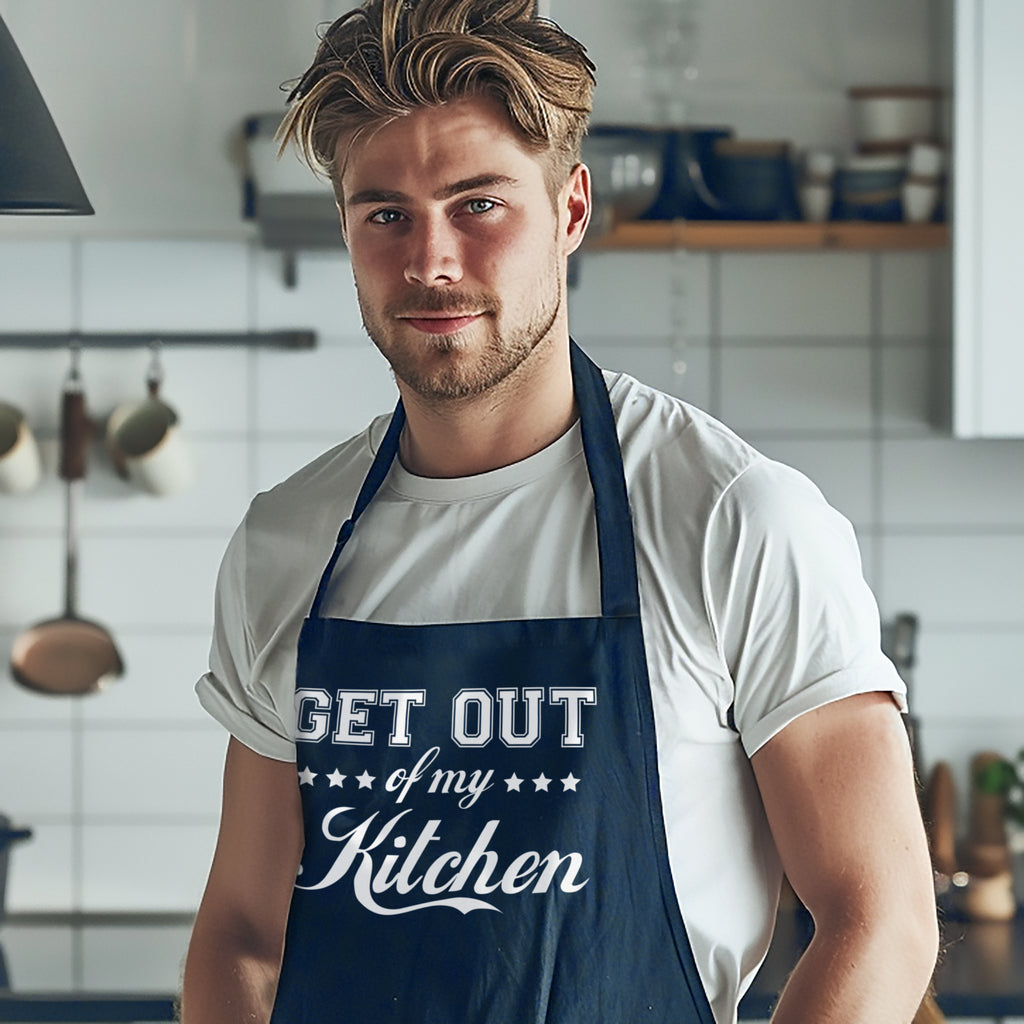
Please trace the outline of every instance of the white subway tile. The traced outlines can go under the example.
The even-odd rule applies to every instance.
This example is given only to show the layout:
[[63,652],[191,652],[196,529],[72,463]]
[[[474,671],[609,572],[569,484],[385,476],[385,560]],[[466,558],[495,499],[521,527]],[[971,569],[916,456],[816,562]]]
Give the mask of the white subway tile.
[[892,613],[907,611],[916,613],[926,627],[981,627],[1024,626],[1024,588],[1019,584],[1024,575],[1024,535],[990,535],[983,532],[963,534],[937,532],[929,535],[888,535],[881,538],[883,576],[882,587],[883,607]]
[[364,335],[349,256],[341,246],[339,237],[339,252],[300,254],[296,260],[296,286],[290,289],[282,278],[282,254],[260,250],[254,255],[256,296],[256,326],[258,330],[306,328],[316,331],[321,345],[325,338],[342,337],[362,339]]
[[870,441],[818,439],[784,439],[762,438],[748,433],[745,439],[771,458],[792,466],[807,475],[822,491],[828,501],[856,525],[871,524],[874,519],[873,447]]
[[130,927],[112,926],[85,927],[82,931],[82,986],[88,990],[112,992],[176,992],[180,990],[185,957],[192,929],[190,925],[168,925],[148,926],[134,924]]
[[221,782],[227,739],[222,730],[206,729],[109,728],[90,724],[83,732],[82,810],[85,816],[110,816],[159,818],[174,815],[207,816],[215,821],[219,813]]
[[24,537],[13,535],[6,530],[0,531],[0,577],[3,581],[0,591],[0,621],[15,633],[42,619],[55,617],[63,614],[63,545],[56,534],[52,537]]
[[676,342],[669,338],[638,338],[619,341],[596,340],[583,346],[588,355],[603,368],[625,372],[648,385],[681,398],[702,409],[708,409],[711,399],[710,366],[710,348],[704,341],[687,344]]
[[254,442],[256,457],[256,491],[268,490],[339,443],[340,438],[327,434],[290,440],[260,439]]
[[244,331],[250,328],[247,248],[242,243],[169,239],[84,241],[82,245],[82,331]]
[[972,527],[1021,529],[1024,519],[1024,441],[1014,440],[959,441],[934,439],[886,441],[882,454],[882,478],[883,514],[886,525]]
[[[198,906],[209,870],[216,838],[217,825],[215,820],[208,825],[152,824],[134,826],[86,824],[83,828],[83,885],[82,910],[158,911],[194,911]],[[213,786],[219,788],[219,780],[210,780]]]
[[359,344],[328,344],[308,353],[261,351],[257,359],[256,428],[261,434],[330,433],[340,441],[362,430],[375,416],[392,410],[399,396],[389,366],[370,341]]
[[931,264],[933,295],[931,306],[931,318],[929,333],[938,336],[950,337],[952,333],[953,305],[953,265],[952,250],[936,251],[931,254]]
[[880,284],[880,329],[883,337],[925,337],[931,327],[932,315],[932,266],[929,252],[881,252],[876,254]]
[[[53,823],[19,819],[14,824],[30,827],[34,833],[30,841],[12,848],[9,868],[7,906],[9,911],[60,910],[72,907],[74,894],[73,879],[75,871],[74,856],[75,841],[72,825],[65,823]],[[6,949],[7,933],[5,929],[4,941]]]
[[917,663],[914,670],[914,708],[916,713],[931,719],[999,719],[1006,716],[1019,718],[1021,726],[1020,745],[1024,747],[1024,702],[1020,699],[1024,684],[1024,630],[959,630],[948,627],[934,629],[922,628],[917,645]]
[[[65,240],[12,239],[0,242],[0,332],[64,332],[72,329],[72,242]],[[0,391],[5,390],[5,375],[0,369]]]
[[80,586],[80,610],[83,615],[100,621],[116,634],[118,626],[147,629],[161,627],[209,629],[212,621],[214,587],[217,571],[231,531],[226,528],[217,535],[176,536],[86,537],[81,545]]
[[5,723],[0,729],[0,810],[14,818],[29,821],[37,817],[70,815],[73,808],[73,780],[74,772],[72,732],[70,726],[26,727],[7,728]]
[[28,926],[20,925],[4,927],[3,948],[7,962],[11,989],[16,992],[61,991],[73,988],[74,970],[73,937],[70,929],[56,929],[51,926]]
[[721,335],[726,338],[808,338],[868,337],[871,332],[871,290],[870,255],[860,253],[830,253],[744,254],[726,253],[721,258]]
[[[69,356],[65,350],[44,348],[0,348],[0,399],[16,405],[23,411],[32,429],[38,436],[55,433],[59,416],[61,386],[68,370]],[[0,312],[0,327],[4,315]]]
[[833,346],[727,345],[722,350],[721,418],[740,433],[773,430],[788,430],[809,432],[868,431],[872,424],[871,401],[870,352],[867,346],[853,345]]
[[881,395],[880,428],[886,433],[927,435],[935,432],[936,389],[940,384],[936,363],[942,356],[936,345],[926,342],[908,344],[888,345],[881,351]]
[[143,723],[154,727],[167,724],[207,727],[217,731],[222,728],[202,709],[194,692],[195,681],[207,670],[210,636],[207,630],[171,634],[124,632],[117,638],[126,667],[125,675],[101,694],[81,703],[81,715],[87,729],[112,723]]
[[569,291],[569,319],[571,332],[585,350],[597,339],[613,338],[625,345],[634,338],[678,334],[684,338],[705,339],[709,334],[710,312],[709,260],[705,254],[650,252],[587,252],[582,255],[578,285]]

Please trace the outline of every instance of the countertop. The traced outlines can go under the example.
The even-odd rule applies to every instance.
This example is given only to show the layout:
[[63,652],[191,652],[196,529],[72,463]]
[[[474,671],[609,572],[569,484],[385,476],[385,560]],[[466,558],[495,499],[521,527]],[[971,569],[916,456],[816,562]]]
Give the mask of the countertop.
[[[174,1002],[192,919],[188,914],[22,914],[10,914],[0,925],[0,939],[10,974],[11,991],[0,991],[0,1021],[39,1022],[161,1022],[174,1020]],[[981,924],[949,919],[943,923],[943,953],[935,980],[937,1001],[948,1018],[1024,1016],[1024,913],[1008,924]],[[768,958],[740,1006],[740,1020],[767,1020],[782,984],[810,936],[810,922],[805,912],[781,912]]]

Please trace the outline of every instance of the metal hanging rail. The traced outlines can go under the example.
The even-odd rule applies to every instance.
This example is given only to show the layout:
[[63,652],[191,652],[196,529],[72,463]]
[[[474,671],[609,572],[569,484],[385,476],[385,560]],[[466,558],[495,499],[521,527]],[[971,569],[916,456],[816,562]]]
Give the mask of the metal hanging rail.
[[208,347],[256,347],[294,349],[308,349],[316,347],[316,332],[308,329],[296,329],[260,332],[169,332],[96,333],[80,332],[58,333],[0,332],[0,348],[27,348],[50,349],[65,348],[76,343],[84,349],[101,348],[115,349],[145,347],[157,342],[165,346],[186,345]]

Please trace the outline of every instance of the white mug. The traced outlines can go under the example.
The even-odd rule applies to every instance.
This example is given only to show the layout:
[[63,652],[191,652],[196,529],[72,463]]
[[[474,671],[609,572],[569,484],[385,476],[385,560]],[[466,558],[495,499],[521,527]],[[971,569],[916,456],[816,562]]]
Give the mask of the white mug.
[[5,402],[0,402],[0,492],[15,494],[27,492],[37,485],[41,477],[41,462],[37,442],[21,410]]
[[915,223],[922,223],[931,221],[939,201],[940,193],[938,184],[934,182],[909,180],[902,183],[901,194],[904,220]]
[[119,475],[151,494],[163,496],[179,493],[191,486],[194,476],[189,448],[181,434],[177,415],[173,408],[157,397],[151,396],[138,403],[119,407],[110,416],[107,427],[107,444]]
[[798,197],[802,216],[806,221],[819,222],[828,220],[833,202],[833,190],[831,185],[819,182],[809,181],[801,184],[798,190]]

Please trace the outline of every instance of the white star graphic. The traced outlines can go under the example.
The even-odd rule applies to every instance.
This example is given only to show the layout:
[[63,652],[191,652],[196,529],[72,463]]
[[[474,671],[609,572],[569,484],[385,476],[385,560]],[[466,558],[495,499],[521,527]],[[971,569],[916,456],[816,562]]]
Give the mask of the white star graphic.
[[317,773],[312,772],[307,765],[305,769],[298,773],[299,782],[300,786],[304,784],[306,785],[313,786]]
[[520,786],[523,781],[513,771],[512,775],[504,780],[507,786],[507,792],[510,792],[514,790],[517,792],[521,792]]
[[355,778],[359,781],[359,789],[372,789],[372,783],[376,777],[370,776],[364,768],[364,772]]
[[541,790],[548,791],[548,786],[552,779],[547,778],[542,772],[539,777],[532,780],[535,786],[535,793]]
[[342,774],[336,769],[327,776],[330,783],[330,787],[342,787],[343,782],[347,777],[346,775]]
[[577,791],[577,785],[581,780],[577,778],[570,772],[568,776],[560,780],[563,786],[563,792],[571,790],[575,792]]

